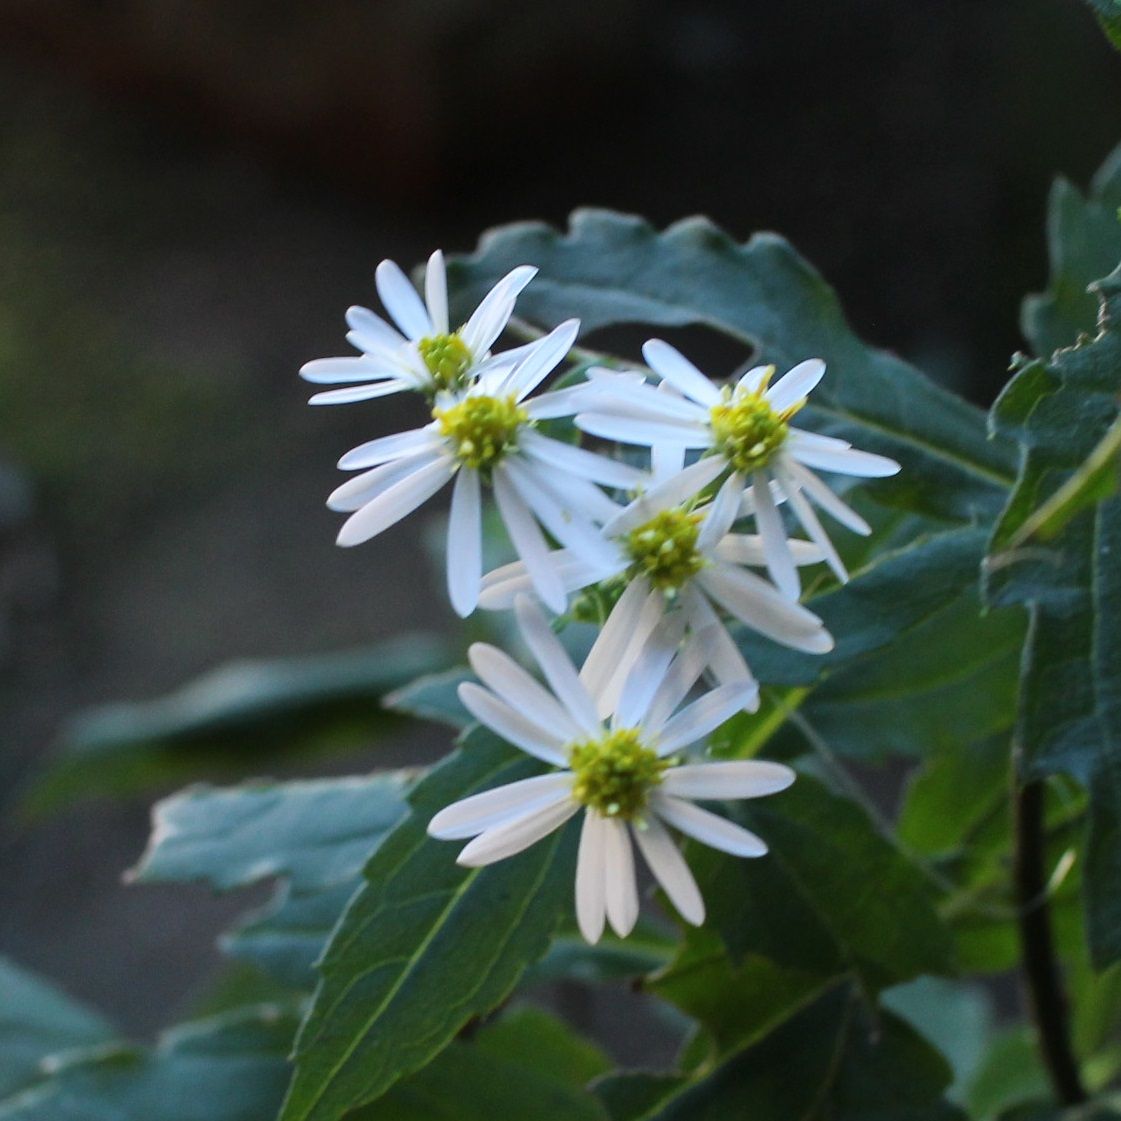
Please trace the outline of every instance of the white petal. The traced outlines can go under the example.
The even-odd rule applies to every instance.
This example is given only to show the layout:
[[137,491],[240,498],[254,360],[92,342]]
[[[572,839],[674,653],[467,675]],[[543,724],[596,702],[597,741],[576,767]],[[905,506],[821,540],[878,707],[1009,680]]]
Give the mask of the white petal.
[[836,473],[860,477],[884,477],[896,474],[900,469],[900,465],[890,458],[854,449],[836,450],[826,450],[799,444],[791,445],[788,450],[788,454],[803,464]]
[[508,375],[503,388],[504,394],[512,394],[519,402],[536,388],[540,383],[567,355],[579,332],[579,319],[571,319],[562,323],[547,335],[540,339],[518,363]]
[[562,472],[569,473],[609,486],[632,489],[640,484],[647,476],[638,468],[545,436],[528,428],[519,435],[519,442],[526,455]]
[[743,476],[734,472],[722,485],[711,505],[704,510],[705,515],[697,540],[697,550],[706,555],[712,552],[716,546],[727,534],[738,517],[742,492],[745,484]]
[[346,321],[351,330],[348,336],[349,341],[364,352],[395,354],[403,347],[407,340],[383,319],[368,308],[353,306],[347,310]]
[[621,536],[642,525],[661,512],[682,504],[695,496],[724,471],[726,465],[720,457],[710,456],[699,460],[672,477],[652,487],[620,512],[615,518],[604,525],[604,533],[608,536]]
[[661,620],[644,645],[626,677],[614,715],[613,722],[614,727],[634,727],[642,723],[657,691],[661,685],[683,635],[686,622],[684,613],[672,612]]
[[693,635],[686,641],[686,650],[694,644],[702,648],[706,664],[717,682],[723,684],[747,682],[752,691],[744,706],[746,711],[755,712],[759,706],[758,685],[744,657],[717,613],[699,588],[684,588],[682,607],[689,612]]
[[514,709],[481,687],[471,682],[460,683],[457,692],[460,700],[473,716],[504,739],[531,755],[551,764],[563,766],[567,763],[563,749],[563,741],[557,733],[542,727],[527,715]]
[[618,935],[625,938],[632,930],[639,914],[639,905],[632,847],[626,826],[621,821],[605,818],[603,828],[605,875],[605,901],[608,920]]
[[739,378],[736,389],[742,393],[754,394],[761,385],[767,376],[773,374],[773,366],[765,364],[752,367]]
[[435,332],[441,334],[449,334],[448,301],[445,263],[442,251],[436,250],[429,258],[425,273],[425,297],[429,317]]
[[337,384],[381,380],[398,377],[400,372],[395,366],[387,368],[381,364],[373,362],[365,356],[325,357],[307,362],[299,369],[299,376],[305,380],[317,384]]
[[851,449],[852,445],[849,441],[791,426],[788,431],[785,443],[788,448],[810,448],[829,451],[843,451]]
[[518,295],[537,273],[537,268],[529,266],[519,266],[502,278],[485,296],[460,332],[461,337],[474,355],[481,356],[487,352],[505,328],[511,315]]
[[443,443],[442,439],[432,425],[422,428],[380,437],[352,449],[339,460],[338,467],[343,470],[365,469],[408,456],[427,449],[436,449]]
[[589,411],[577,414],[575,421],[576,426],[587,433],[607,439],[648,447],[657,442],[666,441],[675,442],[686,448],[706,448],[712,445],[712,435],[710,430],[700,423],[668,420],[660,422],[649,420],[643,417],[619,416],[606,413]]
[[[533,585],[524,562],[517,561],[494,570],[484,576],[479,604],[484,610],[507,610],[512,608],[517,595],[533,592]],[[567,550],[555,550],[551,555],[552,566],[564,589],[570,591],[582,588],[616,574],[619,569],[597,570]]]
[[751,682],[741,681],[718,686],[679,712],[666,723],[659,736],[657,751],[659,755],[665,756],[704,738],[737,713],[742,710],[755,691]]
[[523,816],[486,831],[468,844],[457,857],[457,864],[468,867],[478,867],[493,863],[522,851],[558,828],[579,810],[580,805],[567,794],[559,795],[555,803],[544,808],[534,810]]
[[604,819],[594,812],[585,812],[578,851],[575,887],[576,910],[578,925],[584,940],[594,945],[602,935],[606,916],[606,885]]
[[764,580],[743,569],[718,562],[701,572],[696,579],[702,588],[734,617],[765,636],[792,648],[812,653],[825,653],[833,648],[833,640],[818,617],[801,606],[785,598]]
[[595,399],[588,384],[584,383],[560,389],[555,389],[523,402],[523,406],[533,420],[548,419],[566,416],[570,416],[593,403]]
[[803,361],[794,367],[766,391],[766,400],[773,410],[780,413],[804,400],[820,381],[825,372],[826,366],[822,360],[814,358]]
[[500,515],[516,552],[525,565],[535,592],[550,609],[559,614],[565,610],[567,603],[567,594],[558,574],[542,532],[508,476],[503,465],[493,472],[492,484]]
[[423,302],[411,283],[396,263],[386,259],[378,265],[376,272],[376,285],[381,301],[402,332],[410,339],[414,341],[433,334],[433,326]]
[[657,792],[651,798],[651,809],[665,821],[679,830],[709,846],[734,855],[746,857],[759,857],[767,852],[767,845],[755,834],[719,816],[683,800]]
[[794,782],[796,775],[792,769],[777,762],[754,760],[744,760],[686,765],[672,768],[665,774],[661,788],[669,795],[694,799],[743,799],[761,797],[784,790]]
[[663,482],[681,471],[685,465],[685,448],[677,443],[659,442],[652,445],[651,450],[651,463],[652,483],[657,484]]
[[354,403],[377,398],[412,389],[412,384],[404,379],[392,379],[370,384],[354,386],[317,393],[310,397],[308,403],[316,406]]
[[871,527],[865,519],[843,501],[814,473],[800,464],[791,456],[786,456],[784,465],[796,483],[803,488],[813,501],[827,513],[843,525],[862,536],[870,535],[872,531]]
[[339,512],[354,512],[401,480],[422,468],[443,458],[442,448],[434,451],[423,450],[408,457],[381,465],[352,478],[334,490],[327,499],[327,508]]
[[[677,653],[666,674],[654,700],[643,721],[644,728],[652,735],[656,736],[677,707],[685,698],[707,665],[712,640],[707,636],[702,640],[695,634],[689,634]],[[692,614],[687,614],[692,623]]]
[[480,481],[477,471],[461,470],[456,479],[451,502],[446,547],[448,591],[453,608],[460,617],[468,617],[477,607],[482,575],[482,534]]
[[797,485],[779,464],[775,463],[776,476],[786,492],[794,514],[811,538],[820,548],[828,565],[841,582],[847,582],[848,576],[845,566],[813,510],[801,493]]
[[[765,552],[762,539],[756,535],[727,534],[716,546],[713,552],[717,558],[731,564],[755,567],[766,567]],[[787,541],[794,563],[800,567],[820,562],[824,559],[822,552],[814,543],[797,538],[788,538]]]
[[444,486],[457,468],[453,460],[442,456],[435,461],[415,471],[386,489],[351,516],[343,525],[337,537],[337,543],[344,547],[354,546],[372,538],[409,514]]
[[560,772],[528,778],[464,798],[446,807],[433,817],[427,828],[429,835],[441,840],[457,840],[475,836],[497,825],[554,802],[558,795],[567,795],[571,789],[572,777],[571,772]]
[[650,813],[642,824],[631,827],[635,840],[653,874],[675,908],[685,920],[693,925],[699,925],[704,921],[705,909],[703,900],[694,878],[678,847],[657,817]]
[[515,604],[515,613],[522,636],[546,678],[556,697],[566,708],[583,731],[591,736],[602,733],[602,725],[590,695],[578,676],[566,651],[551,630],[540,610],[526,597],[520,597]]
[[538,682],[501,650],[488,644],[474,643],[468,650],[470,664],[485,685],[517,711],[524,713],[540,726],[551,729],[561,741],[576,740],[584,734],[581,729],[558,701]]
[[756,472],[753,477],[751,491],[756,513],[756,519],[763,545],[769,574],[780,592],[791,600],[797,600],[800,594],[800,581],[787,540],[786,531],[771,494],[768,477],[762,472]]
[[651,339],[643,345],[642,352],[647,362],[653,370],[691,399],[709,408],[720,403],[721,394],[714,384],[691,362],[675,348],[660,339]]
[[616,379],[591,381],[588,411],[613,416],[647,420],[656,423],[678,423],[704,426],[707,430],[710,423],[710,410],[676,392],[668,392],[661,386],[653,386]]

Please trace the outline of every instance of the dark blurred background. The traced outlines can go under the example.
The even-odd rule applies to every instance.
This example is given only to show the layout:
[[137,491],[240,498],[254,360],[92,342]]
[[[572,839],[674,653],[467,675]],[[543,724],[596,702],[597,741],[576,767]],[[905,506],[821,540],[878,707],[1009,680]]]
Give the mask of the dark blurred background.
[[[152,697],[229,658],[336,650],[405,631],[450,628],[442,590],[426,591],[418,520],[353,552],[334,549],[335,516],[323,509],[338,453],[413,416],[409,402],[309,411],[295,371],[306,358],[346,351],[342,314],[348,303],[373,303],[373,266],[386,255],[410,266],[437,246],[466,251],[485,226],[531,216],[562,222],[570,208],[589,203],[640,212],[661,223],[703,211],[741,238],[762,227],[784,232],[838,289],[858,330],[983,404],[991,399],[1017,346],[1019,298],[1045,282],[1044,209],[1050,179],[1063,172],[1082,184],[1121,137],[1121,64],[1077,0],[836,0],[832,3],[443,0],[215,2],[211,0],[0,0],[0,778],[11,802],[76,710],[106,700]],[[9,816],[0,833],[0,949],[103,1007],[130,1031],[145,1035],[188,1007],[215,966],[212,935],[244,901],[214,901],[200,891],[120,887],[147,834],[146,798],[83,804],[28,826]],[[356,769],[386,757],[374,751],[347,764]]]

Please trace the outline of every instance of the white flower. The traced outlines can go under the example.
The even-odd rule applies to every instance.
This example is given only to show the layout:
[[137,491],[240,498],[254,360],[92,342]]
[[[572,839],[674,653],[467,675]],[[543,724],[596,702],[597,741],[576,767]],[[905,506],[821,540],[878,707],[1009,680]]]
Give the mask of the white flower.
[[595,484],[632,488],[643,475],[639,470],[545,436],[534,429],[538,420],[570,414],[573,397],[565,390],[525,399],[567,354],[578,331],[578,320],[567,321],[527,348],[515,367],[491,366],[463,391],[436,396],[430,423],[421,428],[378,438],[349,451],[338,463],[342,470],[365,469],[330,495],[328,507],[351,514],[338,534],[338,544],[351,547],[370,539],[413,511],[455,477],[447,539],[447,574],[451,604],[462,617],[472,613],[477,603],[482,573],[481,496],[483,483],[492,487],[502,521],[539,597],[556,612],[565,609],[565,591],[540,526],[589,564],[600,565],[611,559],[611,547],[596,526],[618,508]]
[[746,511],[755,514],[772,580],[785,595],[797,599],[801,585],[777,504],[785,500],[840,580],[848,579],[846,570],[807,498],[844,525],[862,535],[872,532],[865,520],[832,492],[811,467],[853,476],[874,477],[896,474],[900,465],[888,458],[854,449],[846,441],[805,431],[789,423],[824,374],[825,364],[819,359],[804,360],[771,386],[774,368],[759,366],[745,373],[735,386],[721,390],[673,347],[658,339],[646,342],[642,352],[651,369],[678,392],[660,392],[651,386],[600,378],[586,390],[576,424],[585,431],[603,437],[646,446],[693,449],[716,456],[740,483]]
[[460,865],[483,866],[522,851],[584,809],[575,885],[577,920],[584,938],[593,943],[601,936],[606,918],[621,937],[631,932],[639,912],[632,839],[682,918],[695,925],[703,922],[705,906],[693,877],[665,824],[711,846],[739,856],[761,857],[768,849],[757,835],[693,803],[693,799],[716,800],[758,797],[787,788],[796,776],[789,768],[773,762],[743,761],[674,765],[673,754],[704,738],[743,706],[747,683],[722,685],[677,711],[701,672],[703,658],[696,647],[679,650],[680,622],[669,618],[649,637],[631,671],[616,705],[601,720],[599,701],[603,679],[584,670],[579,675],[540,612],[523,596],[515,604],[520,629],[550,688],[546,689],[497,648],[478,643],[470,649],[471,664],[486,687],[468,683],[460,685],[460,698],[475,717],[508,741],[559,770],[468,797],[441,810],[428,825],[430,835],[445,840],[473,838],[458,855]]
[[[758,706],[758,690],[746,661],[720,619],[721,610],[774,641],[806,652],[823,653],[833,648],[832,639],[819,617],[786,597],[747,568],[765,564],[765,552],[758,537],[729,532],[739,513],[742,486],[733,475],[726,480],[712,503],[694,510],[691,499],[725,469],[719,458],[709,456],[682,470],[680,464],[660,481],[609,520],[602,529],[616,551],[609,567],[595,567],[569,549],[554,553],[558,573],[567,591],[621,577],[628,583],[601,630],[584,666],[586,674],[598,680],[601,716],[617,702],[633,658],[669,610],[681,612],[693,637],[706,634],[707,666],[718,683],[748,680],[753,687],[744,705],[753,712]],[[506,609],[532,585],[524,563],[514,562],[484,576],[480,605],[487,609]],[[789,544],[795,564],[811,564],[823,559],[818,547],[797,539]]]
[[314,360],[301,367],[300,376],[317,384],[360,383],[315,394],[308,402],[314,405],[351,403],[413,389],[433,398],[439,392],[465,389],[490,366],[499,363],[509,367],[521,357],[527,348],[521,347],[491,357],[490,349],[509,322],[518,295],[536,274],[536,267],[518,266],[496,284],[464,325],[454,332],[450,329],[445,266],[442,251],[436,250],[427,261],[424,302],[395,261],[383,260],[376,270],[376,287],[383,304],[399,330],[369,309],[355,306],[347,310],[348,341],[363,353],[358,357],[334,357]]

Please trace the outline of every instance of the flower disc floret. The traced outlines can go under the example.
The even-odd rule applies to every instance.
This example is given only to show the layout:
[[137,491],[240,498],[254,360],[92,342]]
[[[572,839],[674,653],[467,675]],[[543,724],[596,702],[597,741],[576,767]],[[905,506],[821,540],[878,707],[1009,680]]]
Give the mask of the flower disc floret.
[[417,343],[418,352],[432,377],[435,391],[454,391],[464,388],[474,360],[471,350],[457,332],[421,338]]
[[711,408],[710,419],[716,450],[723,455],[737,472],[750,473],[765,467],[785,441],[789,432],[788,419],[797,410],[797,406],[779,413],[775,411],[763,393],[765,384],[756,392],[738,395]]
[[636,729],[616,729],[601,738],[578,742],[570,747],[570,766],[574,776],[572,796],[583,805],[596,811],[603,817],[633,820],[641,815],[646,806],[650,790],[661,783],[665,772],[671,765],[672,760],[660,758],[655,751],[643,743]]
[[456,456],[464,466],[486,473],[516,446],[518,432],[530,419],[527,411],[518,404],[514,396],[496,397],[480,395],[467,398],[451,407],[433,409],[433,416],[438,422],[441,434],[454,445]]
[[644,575],[655,588],[665,591],[678,590],[704,567],[705,559],[696,546],[703,516],[680,509],[671,509],[660,512],[647,522],[631,531],[625,538],[625,549],[632,562],[632,576]]

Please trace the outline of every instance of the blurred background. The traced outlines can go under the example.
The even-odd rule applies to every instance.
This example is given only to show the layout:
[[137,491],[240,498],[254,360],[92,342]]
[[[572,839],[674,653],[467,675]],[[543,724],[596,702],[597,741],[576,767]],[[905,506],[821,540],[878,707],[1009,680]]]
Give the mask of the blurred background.
[[[1044,211],[1049,182],[1060,172],[1083,184],[1121,136],[1121,64],[1076,0],[837,0],[833,2],[480,0],[269,0],[0,0],[0,800],[0,950],[106,1010],[125,1030],[144,1037],[190,1007],[216,966],[212,935],[245,905],[188,889],[124,888],[120,878],[144,847],[151,793],[84,800],[31,819],[21,811],[26,790],[79,711],[111,700],[156,698],[224,661],[343,650],[407,632],[455,633],[441,586],[426,576],[421,519],[352,552],[333,547],[337,518],[323,508],[341,451],[415,418],[415,401],[310,411],[295,370],[310,357],[344,353],[344,308],[374,301],[373,268],[385,256],[411,267],[437,246],[464,252],[486,226],[532,216],[560,223],[573,207],[590,203],[643,213],[660,224],[703,211],[741,238],[760,228],[782,231],[837,287],[857,330],[986,405],[1019,344],[1018,301],[1045,281]],[[359,769],[444,748],[446,732],[401,738],[305,771]],[[277,769],[267,753],[247,771]]]

